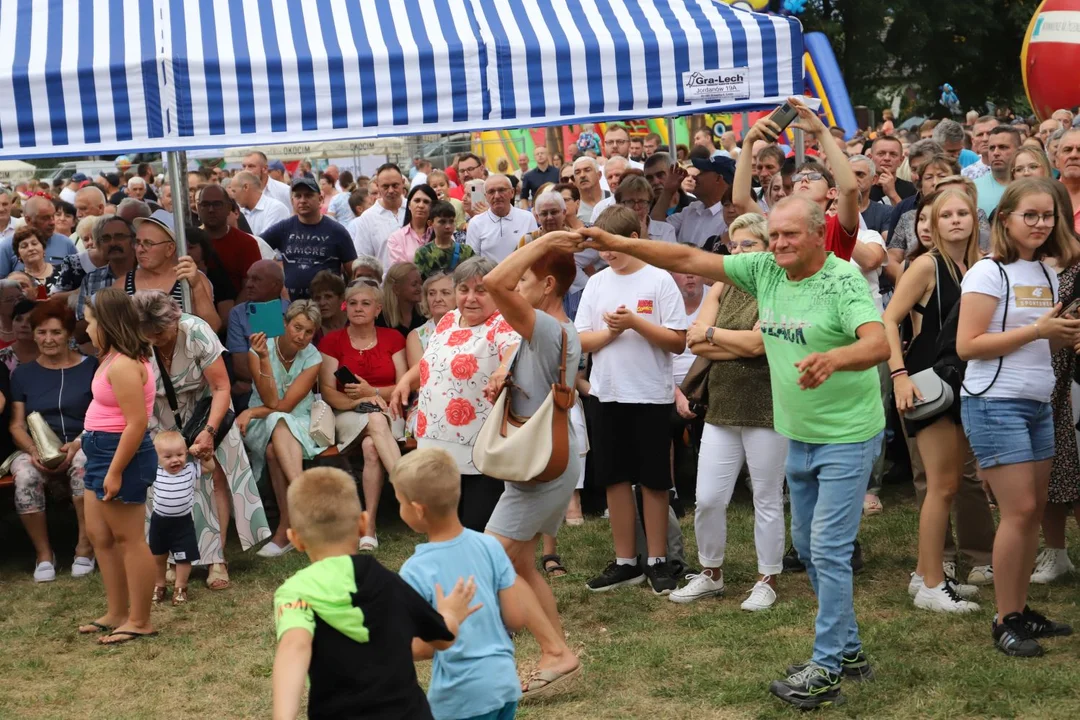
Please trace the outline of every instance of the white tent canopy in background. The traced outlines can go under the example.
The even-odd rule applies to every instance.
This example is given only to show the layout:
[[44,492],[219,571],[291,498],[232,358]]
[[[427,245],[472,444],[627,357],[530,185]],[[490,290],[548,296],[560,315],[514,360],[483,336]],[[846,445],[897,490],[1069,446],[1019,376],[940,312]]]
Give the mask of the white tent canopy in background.
[[36,168],[34,165],[20,160],[0,160],[0,181],[11,182],[17,182],[31,179],[34,175]]
[[0,7],[0,157],[231,147],[532,126],[765,107],[802,91],[802,32],[797,20],[741,11],[711,0],[80,0],[1,0]]

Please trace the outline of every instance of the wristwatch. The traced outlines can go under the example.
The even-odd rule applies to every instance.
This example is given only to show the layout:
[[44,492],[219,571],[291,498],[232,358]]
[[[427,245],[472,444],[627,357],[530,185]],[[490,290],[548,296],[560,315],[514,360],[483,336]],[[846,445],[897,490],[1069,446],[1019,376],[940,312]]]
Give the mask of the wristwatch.
[[203,430],[209,433],[212,437],[216,437],[216,428],[208,423]]
[[713,340],[714,334],[716,327],[710,327],[706,329],[705,334],[706,341],[710,344],[713,344]]

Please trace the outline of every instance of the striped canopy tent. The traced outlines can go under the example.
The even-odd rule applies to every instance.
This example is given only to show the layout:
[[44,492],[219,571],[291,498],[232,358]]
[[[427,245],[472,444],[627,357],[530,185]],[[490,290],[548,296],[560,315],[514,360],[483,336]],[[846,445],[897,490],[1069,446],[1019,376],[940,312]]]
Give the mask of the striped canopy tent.
[[244,146],[534,126],[766,107],[803,90],[802,35],[797,20],[747,12],[710,0],[1,0],[0,7],[0,157],[28,157]]

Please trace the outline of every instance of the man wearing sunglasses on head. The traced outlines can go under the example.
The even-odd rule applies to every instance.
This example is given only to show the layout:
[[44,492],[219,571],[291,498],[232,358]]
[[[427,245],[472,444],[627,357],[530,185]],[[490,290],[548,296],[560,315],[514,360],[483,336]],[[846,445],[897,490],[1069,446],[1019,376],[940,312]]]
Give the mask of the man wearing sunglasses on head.
[[[858,183],[845,154],[816,113],[808,111],[799,113],[799,120],[791,125],[815,136],[833,174],[816,162],[805,162],[792,178],[794,195],[801,195],[819,206],[826,213],[825,250],[845,260],[851,260],[856,249],[859,219]],[[742,213],[761,211],[752,194],[753,159],[749,153],[741,153],[737,163],[733,186],[733,201]],[[783,131],[769,116],[759,120],[746,134],[743,141],[745,147],[750,147],[758,140],[774,142]],[[806,108],[798,99],[793,98],[788,102],[800,108]],[[835,203],[835,213],[828,212]]]

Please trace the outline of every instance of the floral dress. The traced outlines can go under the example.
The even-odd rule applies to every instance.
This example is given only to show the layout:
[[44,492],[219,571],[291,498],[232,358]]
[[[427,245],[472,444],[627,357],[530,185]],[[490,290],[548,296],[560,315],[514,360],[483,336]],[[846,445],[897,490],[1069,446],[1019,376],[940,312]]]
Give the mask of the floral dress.
[[[1055,429],[1055,454],[1053,459],[1048,491],[1049,503],[1070,504],[1080,501],[1080,459],[1078,453],[1071,394],[1076,356],[1072,348],[1063,348],[1051,356],[1055,377],[1055,385],[1051,400]],[[1080,273],[1080,265],[1075,265],[1059,273],[1059,297],[1066,306],[1075,295],[1077,278]]]
[[[209,366],[224,353],[224,346],[206,322],[195,316],[183,314],[178,324],[178,333],[170,371],[170,378],[176,394],[179,416],[185,420],[190,416],[199,400],[212,394],[201,370]],[[234,424],[215,451],[215,460],[225,473],[232,497],[234,522],[243,548],[245,550],[272,536],[269,527],[257,485],[239,429]],[[196,488],[193,515],[201,559],[197,564],[225,563],[222,533],[218,522],[212,484],[200,482]],[[178,429],[155,363],[157,385],[154,413],[155,431]]]
[[[429,319],[421,326],[415,329],[419,341],[421,345],[422,354],[427,348],[431,338],[435,334],[436,326],[433,320]],[[418,397],[414,397],[406,412],[406,427],[405,434],[406,438],[415,438],[416,418],[418,407]]]
[[[248,449],[253,478],[260,479],[265,463],[265,453],[273,430],[279,421],[285,421],[293,437],[299,442],[304,460],[310,460],[326,449],[313,441],[310,434],[311,407],[314,401],[314,392],[310,392],[296,405],[291,413],[273,412],[265,418],[257,418],[250,421],[244,441]],[[280,400],[291,384],[295,382],[304,371],[321,365],[322,355],[311,343],[297,353],[290,370],[285,370],[276,350],[276,339],[268,339],[267,343],[272,371]],[[254,383],[249,408],[255,408],[265,406]]]
[[492,406],[483,396],[483,390],[509,349],[520,343],[520,337],[497,311],[483,323],[472,327],[460,327],[461,314],[457,309],[443,316],[429,342],[419,365],[420,383],[418,410],[416,416],[416,436],[421,447],[438,447],[447,451],[457,460],[460,472],[466,475],[478,474],[472,462],[472,446]]

